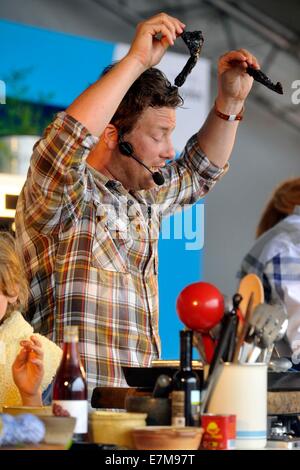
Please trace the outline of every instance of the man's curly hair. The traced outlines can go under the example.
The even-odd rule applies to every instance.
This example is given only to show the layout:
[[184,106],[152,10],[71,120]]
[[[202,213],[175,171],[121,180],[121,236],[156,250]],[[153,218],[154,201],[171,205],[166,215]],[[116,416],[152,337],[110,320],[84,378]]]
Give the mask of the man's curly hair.
[[[124,134],[130,132],[133,128],[144,110],[149,107],[165,107],[176,108],[183,105],[183,99],[180,95],[176,86],[172,86],[168,79],[159,69],[152,67],[143,72],[133,83],[125,95],[111,120],[111,124],[114,124],[118,130]],[[104,69],[102,76],[112,69],[115,64],[112,64]]]

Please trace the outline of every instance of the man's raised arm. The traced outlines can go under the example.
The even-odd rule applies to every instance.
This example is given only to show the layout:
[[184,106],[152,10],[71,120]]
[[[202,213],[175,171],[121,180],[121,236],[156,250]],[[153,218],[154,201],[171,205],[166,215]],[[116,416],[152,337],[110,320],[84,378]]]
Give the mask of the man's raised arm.
[[[65,111],[86,126],[93,135],[100,136],[111,119],[125,94],[136,79],[147,69],[159,63],[167,48],[173,45],[175,40],[183,31],[185,25],[177,19],[168,15],[161,13],[139,24],[137,28],[135,37],[127,55],[119,62],[106,74],[82,93]],[[156,38],[159,34],[160,39]]]
[[[256,58],[250,54],[247,50],[241,49],[237,51],[232,51],[222,56],[219,61],[218,68],[218,95],[215,102],[215,107],[210,113],[206,121],[198,133],[198,141],[201,148],[205,153],[210,161],[220,168],[224,167],[231,154],[235,139],[237,129],[239,122],[239,115],[243,113],[244,103],[252,87],[253,79],[245,71],[248,65],[252,65],[255,68],[259,68]],[[225,120],[230,116],[233,120]]]

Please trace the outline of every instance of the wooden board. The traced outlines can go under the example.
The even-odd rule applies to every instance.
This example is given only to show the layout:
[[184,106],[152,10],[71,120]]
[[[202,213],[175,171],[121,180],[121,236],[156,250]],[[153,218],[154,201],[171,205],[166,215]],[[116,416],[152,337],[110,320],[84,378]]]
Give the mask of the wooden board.
[[275,391],[277,392],[268,392],[268,399],[267,410],[268,414],[292,414],[290,413],[300,414],[300,391],[287,391],[281,392]]

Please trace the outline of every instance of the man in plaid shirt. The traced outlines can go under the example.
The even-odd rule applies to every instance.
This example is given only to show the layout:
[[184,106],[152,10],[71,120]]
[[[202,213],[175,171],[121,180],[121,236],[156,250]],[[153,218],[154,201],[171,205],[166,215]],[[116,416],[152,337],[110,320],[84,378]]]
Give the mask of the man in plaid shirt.
[[[257,60],[246,50],[233,51],[222,56],[219,62],[219,87],[215,107],[211,112],[201,130],[188,141],[180,158],[167,165],[165,161],[174,159],[175,154],[170,137],[175,125],[175,108],[182,103],[177,87],[172,87],[162,73],[152,66],[158,64],[167,49],[184,30],[185,25],[177,19],[162,13],[140,23],[128,54],[76,99],[65,112],[58,114],[34,148],[28,176],[18,202],[16,218],[17,236],[20,252],[30,281],[31,293],[29,317],[34,329],[61,345],[65,326],[71,324],[79,325],[80,337],[80,350],[87,376],[90,396],[94,386],[126,386],[121,366],[150,366],[153,359],[159,357],[157,258],[158,235],[161,217],[169,214],[179,207],[196,202],[210,190],[226,170],[245,100],[251,88],[253,79],[244,72],[249,63],[258,69]],[[129,142],[140,160],[152,170],[147,169],[133,158],[124,155],[119,140]],[[161,186],[155,183],[151,172],[159,172]]]

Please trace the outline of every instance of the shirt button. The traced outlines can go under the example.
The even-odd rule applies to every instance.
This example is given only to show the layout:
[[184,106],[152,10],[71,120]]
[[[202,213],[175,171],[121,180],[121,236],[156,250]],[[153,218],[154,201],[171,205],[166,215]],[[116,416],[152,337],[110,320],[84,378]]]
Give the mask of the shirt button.
[[109,189],[116,189],[118,185],[118,182],[114,180],[110,180],[106,183],[106,187]]

